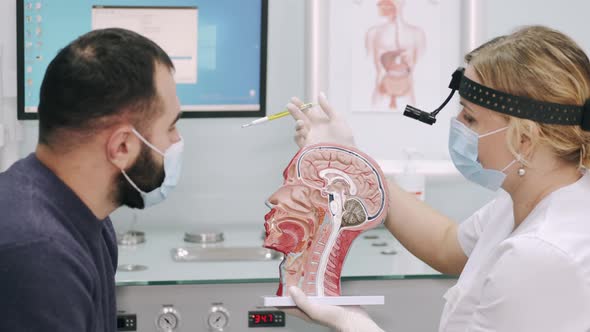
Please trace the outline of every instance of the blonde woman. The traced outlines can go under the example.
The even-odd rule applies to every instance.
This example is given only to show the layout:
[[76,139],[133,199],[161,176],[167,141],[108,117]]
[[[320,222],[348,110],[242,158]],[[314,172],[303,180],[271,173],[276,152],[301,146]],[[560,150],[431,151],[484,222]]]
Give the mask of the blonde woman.
[[[416,200],[393,183],[389,185],[391,201],[386,226],[407,249],[434,268],[444,273],[460,275],[457,284],[445,294],[446,303],[440,322],[440,331],[590,331],[590,176],[584,172],[590,165],[590,63],[586,54],[567,36],[546,27],[534,26],[520,29],[512,34],[494,39],[465,56],[467,66],[459,85],[461,112],[450,124],[449,151],[458,170],[468,179],[492,190],[502,189],[496,198],[459,225]],[[353,144],[351,131],[342,118],[331,110],[323,95],[320,99],[321,108],[304,114],[294,106],[300,101],[295,98],[289,108],[297,121],[296,141],[300,146],[325,141]],[[290,290],[300,309],[311,319],[340,331],[381,331],[368,317],[358,310],[310,304],[299,289]]]

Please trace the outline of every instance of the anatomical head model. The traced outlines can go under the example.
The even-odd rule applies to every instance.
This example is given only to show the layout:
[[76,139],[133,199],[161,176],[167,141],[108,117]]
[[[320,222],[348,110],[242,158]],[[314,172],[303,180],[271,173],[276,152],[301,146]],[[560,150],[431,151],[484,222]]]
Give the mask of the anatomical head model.
[[388,194],[385,178],[375,161],[355,148],[333,145],[320,144],[303,148],[295,156],[284,171],[284,183],[268,200],[273,209],[265,216],[266,237],[264,246],[284,253],[285,257],[280,266],[280,284],[277,292],[277,296],[284,296],[284,289],[292,286],[299,286],[308,296],[341,296],[340,281],[340,274],[349,248],[354,239],[362,232],[375,227],[382,223],[386,216],[388,205]]

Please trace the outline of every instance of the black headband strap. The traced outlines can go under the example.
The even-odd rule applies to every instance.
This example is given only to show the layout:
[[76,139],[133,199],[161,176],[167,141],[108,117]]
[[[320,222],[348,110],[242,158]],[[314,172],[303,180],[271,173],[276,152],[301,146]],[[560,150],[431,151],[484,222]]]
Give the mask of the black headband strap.
[[436,117],[440,110],[445,107],[454,94],[454,92],[458,90],[461,97],[475,104],[491,110],[512,116],[547,124],[566,125],[580,126],[585,131],[590,131],[590,99],[587,100],[583,106],[569,105],[538,101],[525,97],[516,96],[489,88],[471,80],[464,75],[464,68],[460,67],[453,74],[449,87],[452,91],[440,107],[431,112],[427,112],[410,105],[405,108],[404,115],[431,125],[436,122]]
[[545,102],[541,102],[525,97],[516,96],[492,89],[477,83],[463,75],[459,89],[460,96],[469,101],[475,104],[494,111],[520,118],[532,120],[540,123],[562,125],[580,125],[583,130],[590,131],[590,100],[586,102],[584,106],[567,105]]

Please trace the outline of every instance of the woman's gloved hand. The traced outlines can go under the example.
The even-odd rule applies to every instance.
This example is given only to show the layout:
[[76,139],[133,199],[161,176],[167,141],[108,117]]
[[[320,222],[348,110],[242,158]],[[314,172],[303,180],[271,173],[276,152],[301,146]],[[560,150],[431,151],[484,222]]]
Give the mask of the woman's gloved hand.
[[289,290],[290,295],[299,309],[281,309],[289,314],[311,322],[314,322],[328,327],[340,332],[383,332],[383,330],[373,321],[363,309],[357,306],[349,306],[343,307],[311,303],[303,292],[298,288],[292,285]]
[[355,146],[352,130],[340,114],[334,111],[328,103],[326,96],[320,92],[319,101],[319,107],[314,107],[305,111],[301,111],[299,107],[304,104],[297,98],[293,97],[287,107],[292,116],[296,121],[296,128],[295,141],[300,148],[317,143],[335,143],[347,146]]

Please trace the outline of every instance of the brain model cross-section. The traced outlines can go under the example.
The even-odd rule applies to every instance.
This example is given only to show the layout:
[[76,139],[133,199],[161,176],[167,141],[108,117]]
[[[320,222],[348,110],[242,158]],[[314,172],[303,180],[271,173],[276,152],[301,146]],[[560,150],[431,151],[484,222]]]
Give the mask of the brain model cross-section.
[[388,194],[385,177],[375,161],[355,148],[335,145],[319,144],[303,148],[296,154],[283,173],[284,183],[268,200],[273,209],[265,216],[266,236],[264,246],[282,253],[286,256],[280,265],[280,282],[276,296],[285,296],[284,290],[291,286],[299,286],[308,296],[341,296],[340,276],[345,259],[352,242],[361,232],[375,227],[382,223],[385,218],[388,207]]

